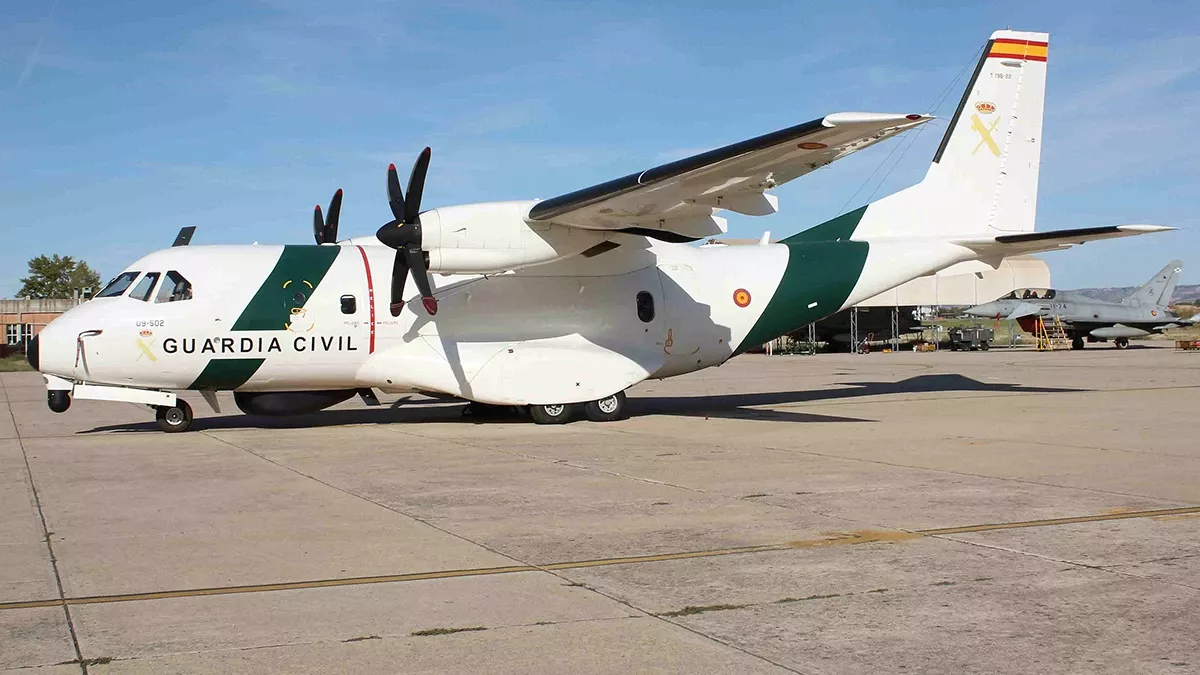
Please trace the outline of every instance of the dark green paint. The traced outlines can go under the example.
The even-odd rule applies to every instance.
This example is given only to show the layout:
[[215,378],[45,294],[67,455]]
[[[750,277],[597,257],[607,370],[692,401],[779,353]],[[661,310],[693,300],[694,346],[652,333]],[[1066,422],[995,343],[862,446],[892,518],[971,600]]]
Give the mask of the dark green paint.
[[[788,248],[788,261],[783,275],[776,290],[760,317],[739,346],[736,353],[765,343],[838,311],[849,296],[862,274],[869,248],[869,243],[854,241],[794,241],[790,238],[783,242]],[[818,303],[814,308],[807,307],[814,302]]]
[[848,212],[816,226],[786,238],[780,242],[786,244],[802,242],[840,241],[848,241],[853,234],[868,206],[864,206],[858,209]]
[[231,390],[241,386],[250,379],[264,362],[264,358],[232,358],[228,359],[212,359],[192,384],[187,388],[193,390],[209,389],[218,390]]
[[299,246],[285,246],[275,267],[243,310],[231,330],[236,331],[269,330],[286,330],[293,308],[303,307],[329,270],[342,247],[336,246]]

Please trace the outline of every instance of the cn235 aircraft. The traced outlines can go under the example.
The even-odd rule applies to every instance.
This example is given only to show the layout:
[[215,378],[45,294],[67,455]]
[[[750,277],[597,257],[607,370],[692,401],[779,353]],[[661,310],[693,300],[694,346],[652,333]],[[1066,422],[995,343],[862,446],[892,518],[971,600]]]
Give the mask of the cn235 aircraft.
[[665,378],[721,364],[737,354],[922,275],[971,260],[997,266],[1004,257],[1172,228],[1133,224],[1034,233],[1049,35],[1003,30],[989,39],[922,182],[775,243],[756,246],[700,247],[688,244],[726,231],[722,210],[761,217],[779,210],[773,188],[934,119],[926,114],[837,113],[542,201],[513,201],[420,209],[430,150],[421,152],[403,189],[393,165],[386,175],[392,219],[373,236],[338,240],[339,190],[326,215],[315,209],[315,245],[175,246],[138,259],[92,299],[56,318],[28,347],[29,361],[45,375],[50,409],[65,412],[74,398],[125,401],[152,406],[163,431],[186,430],[193,411],[174,391],[197,390],[218,411],[216,391],[229,391],[245,413],[282,415],[314,412],[360,394],[370,403],[373,389],[438,393],[487,404],[526,406],[537,423],[563,423],[581,411],[592,421],[616,420],[625,414],[625,389],[647,378]]

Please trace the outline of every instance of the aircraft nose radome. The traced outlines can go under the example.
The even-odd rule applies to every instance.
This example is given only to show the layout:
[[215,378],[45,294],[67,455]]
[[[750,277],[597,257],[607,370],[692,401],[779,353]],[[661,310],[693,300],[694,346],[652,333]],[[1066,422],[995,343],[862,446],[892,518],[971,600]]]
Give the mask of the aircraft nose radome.
[[42,373],[62,377],[70,377],[73,370],[75,342],[69,330],[64,330],[60,317],[42,329],[27,345],[27,359],[34,368]]
[[31,367],[35,370],[40,370],[39,365],[39,351],[38,349],[39,337],[34,335],[26,344],[26,357]]

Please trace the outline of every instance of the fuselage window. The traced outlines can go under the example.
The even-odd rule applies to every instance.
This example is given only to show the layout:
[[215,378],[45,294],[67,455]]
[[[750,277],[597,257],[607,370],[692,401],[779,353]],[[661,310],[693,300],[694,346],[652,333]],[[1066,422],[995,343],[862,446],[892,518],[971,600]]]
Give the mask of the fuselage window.
[[138,282],[130,293],[130,297],[142,301],[148,301],[155,286],[159,278],[160,274],[156,272],[148,273]]
[[155,300],[156,303],[173,302],[185,300],[190,300],[192,297],[192,288],[190,282],[176,271],[172,270],[167,272],[165,281],[160,288]]
[[111,281],[94,297],[98,298],[107,297],[114,297],[122,295],[129,287],[141,272],[135,271],[130,271],[123,273]]
[[340,299],[341,312],[344,314],[351,315],[356,313],[356,298],[352,295],[343,295]]
[[636,297],[636,305],[638,318],[643,322],[648,323],[653,322],[655,315],[654,298],[648,291],[640,291]]

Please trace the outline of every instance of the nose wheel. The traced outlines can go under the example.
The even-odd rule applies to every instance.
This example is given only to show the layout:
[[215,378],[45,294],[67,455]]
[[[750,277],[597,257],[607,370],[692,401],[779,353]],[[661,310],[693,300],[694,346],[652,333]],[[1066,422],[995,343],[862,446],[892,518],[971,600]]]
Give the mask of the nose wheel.
[[156,422],[160,429],[168,433],[188,431],[193,420],[193,412],[191,406],[182,399],[178,399],[175,406],[157,406],[156,411]]

